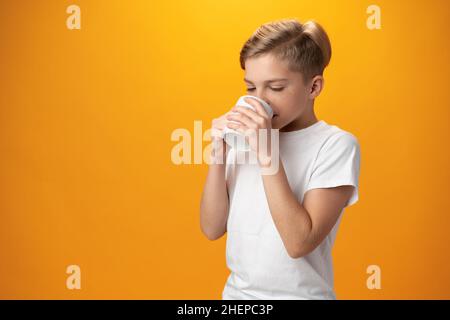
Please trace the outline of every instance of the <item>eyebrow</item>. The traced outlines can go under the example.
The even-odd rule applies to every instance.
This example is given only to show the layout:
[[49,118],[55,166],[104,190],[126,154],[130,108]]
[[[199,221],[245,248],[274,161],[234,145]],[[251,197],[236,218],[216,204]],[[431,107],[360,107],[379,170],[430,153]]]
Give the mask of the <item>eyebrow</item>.
[[[265,81],[264,83],[268,83],[280,81],[289,80],[285,78],[275,78],[277,79],[273,79]],[[244,77],[244,81],[249,83],[254,84],[251,81],[245,78]]]

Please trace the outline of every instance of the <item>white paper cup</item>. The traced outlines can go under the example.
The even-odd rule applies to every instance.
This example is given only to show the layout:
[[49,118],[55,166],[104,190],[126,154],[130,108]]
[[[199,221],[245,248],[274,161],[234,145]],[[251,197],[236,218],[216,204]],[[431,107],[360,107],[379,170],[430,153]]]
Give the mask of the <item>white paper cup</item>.
[[[223,131],[223,136],[225,141],[230,147],[235,149],[238,151],[250,151],[250,147],[246,141],[244,135],[230,128],[225,127]],[[235,106],[242,106],[256,111],[253,106],[243,100],[246,98],[251,98],[259,101],[266,111],[270,118],[274,117],[273,116],[273,111],[269,104],[263,100],[255,96],[249,95],[244,95],[239,98]],[[233,120],[228,122],[234,122]]]

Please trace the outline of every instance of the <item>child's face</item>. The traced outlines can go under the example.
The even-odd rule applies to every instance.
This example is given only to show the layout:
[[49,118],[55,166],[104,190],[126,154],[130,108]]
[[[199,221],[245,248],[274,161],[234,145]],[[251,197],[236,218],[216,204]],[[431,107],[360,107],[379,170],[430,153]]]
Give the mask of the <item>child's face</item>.
[[[272,128],[281,129],[303,115],[307,112],[311,112],[312,107],[311,105],[310,84],[305,84],[301,73],[290,71],[285,63],[275,59],[270,53],[257,57],[248,58],[245,62],[245,76],[244,80],[247,87],[247,94],[256,96],[268,102],[274,111],[274,116],[272,120]],[[268,82],[275,79],[286,79],[284,80],[277,80],[272,82]]]

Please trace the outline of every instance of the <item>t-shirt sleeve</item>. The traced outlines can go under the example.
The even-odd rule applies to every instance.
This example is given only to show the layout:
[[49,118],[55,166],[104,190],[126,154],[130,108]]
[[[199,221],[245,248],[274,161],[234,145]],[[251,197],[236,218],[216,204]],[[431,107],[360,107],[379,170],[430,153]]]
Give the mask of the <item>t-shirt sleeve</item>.
[[354,186],[353,193],[345,206],[350,206],[358,201],[358,184],[360,165],[360,149],[359,144],[355,136],[347,132],[332,135],[324,144],[320,150],[315,162],[305,193],[309,190],[317,188],[328,188],[346,185],[350,185]]

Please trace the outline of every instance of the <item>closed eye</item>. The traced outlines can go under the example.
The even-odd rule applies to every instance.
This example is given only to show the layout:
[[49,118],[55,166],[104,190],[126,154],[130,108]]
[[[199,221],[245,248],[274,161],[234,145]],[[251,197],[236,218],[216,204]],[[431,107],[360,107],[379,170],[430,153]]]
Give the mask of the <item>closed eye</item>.
[[[284,90],[284,87],[280,87],[282,88],[270,88],[271,90],[276,91],[280,91]],[[247,88],[247,91],[251,91],[255,90],[255,88]]]

